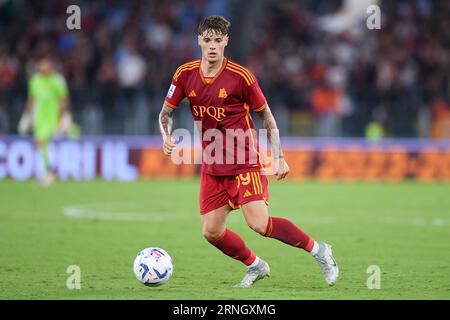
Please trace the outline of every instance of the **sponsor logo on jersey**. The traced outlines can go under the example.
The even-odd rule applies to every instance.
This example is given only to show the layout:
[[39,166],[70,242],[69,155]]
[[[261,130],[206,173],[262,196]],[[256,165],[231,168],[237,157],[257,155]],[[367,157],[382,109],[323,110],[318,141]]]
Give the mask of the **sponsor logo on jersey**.
[[188,95],[188,97],[196,97],[197,96],[194,90],[192,90]]
[[194,116],[198,117],[203,118],[206,116],[208,116],[214,119],[219,122],[223,120],[226,117],[225,112],[225,108],[221,107],[211,106],[198,106],[194,105],[193,108],[193,112]]

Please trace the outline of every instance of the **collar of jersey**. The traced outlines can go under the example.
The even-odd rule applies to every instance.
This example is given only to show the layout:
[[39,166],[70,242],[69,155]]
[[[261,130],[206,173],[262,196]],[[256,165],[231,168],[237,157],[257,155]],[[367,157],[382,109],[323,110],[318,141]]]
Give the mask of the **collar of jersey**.
[[228,60],[225,56],[224,58],[221,69],[217,72],[215,76],[209,81],[209,83],[206,81],[201,69],[201,64],[199,68],[199,73],[203,83],[209,85],[211,84],[218,78],[225,68],[228,62]]

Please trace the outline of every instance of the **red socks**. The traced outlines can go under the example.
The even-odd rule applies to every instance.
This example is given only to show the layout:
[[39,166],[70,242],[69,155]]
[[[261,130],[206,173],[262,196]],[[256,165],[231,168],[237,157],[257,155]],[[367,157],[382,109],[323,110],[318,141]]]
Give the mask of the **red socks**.
[[[310,253],[314,245],[314,239],[309,236],[288,219],[277,217],[269,217],[268,224],[264,236],[280,240],[281,241],[292,246],[301,248]],[[250,250],[245,244],[241,237],[229,229],[226,229],[222,235],[217,239],[210,241],[209,242],[220,250],[225,254],[236,260],[242,261],[245,265],[249,266],[255,261],[256,257],[255,253]]]
[[209,242],[220,250],[225,254],[229,256],[234,259],[242,261],[245,265],[249,266],[255,261],[256,257],[255,253],[250,250],[245,244],[241,237],[229,229],[226,229],[224,233],[219,238]]
[[264,236],[277,239],[285,243],[293,246],[302,248],[310,253],[314,245],[314,240],[289,220],[284,218],[277,217],[273,217],[269,216],[267,228]]

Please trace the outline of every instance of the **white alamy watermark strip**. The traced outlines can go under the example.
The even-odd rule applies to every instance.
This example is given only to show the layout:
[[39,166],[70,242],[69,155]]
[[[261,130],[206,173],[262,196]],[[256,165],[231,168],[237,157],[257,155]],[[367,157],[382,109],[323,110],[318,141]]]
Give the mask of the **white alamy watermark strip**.
[[69,15],[66,20],[66,25],[67,29],[72,30],[80,30],[81,28],[81,10],[79,6],[77,5],[71,5],[67,7],[66,12]]
[[367,280],[366,284],[368,289],[370,290],[377,289],[381,289],[381,268],[377,265],[371,265],[367,268],[366,273],[370,275]]
[[81,270],[79,266],[77,265],[69,265],[66,270],[66,274],[70,274],[67,279],[66,281],[66,285],[67,289],[72,290],[80,290],[81,288]]
[[[189,130],[182,128],[174,129],[170,136],[176,140],[176,147],[170,156],[171,160],[175,165],[188,164],[197,164],[238,165],[242,164],[251,165],[261,165],[264,169],[261,174],[274,174],[278,167],[278,162],[273,159],[274,150],[280,150],[280,146],[269,146],[267,129],[261,129],[257,130],[250,128],[245,130],[241,128],[218,130],[220,129],[214,128],[203,130],[201,121],[195,121],[194,126],[194,135],[192,136]],[[271,136],[279,134],[278,129],[272,129]]]
[[368,6],[366,12],[369,16],[366,21],[366,27],[370,30],[380,30],[381,28],[381,10],[379,6],[375,4]]

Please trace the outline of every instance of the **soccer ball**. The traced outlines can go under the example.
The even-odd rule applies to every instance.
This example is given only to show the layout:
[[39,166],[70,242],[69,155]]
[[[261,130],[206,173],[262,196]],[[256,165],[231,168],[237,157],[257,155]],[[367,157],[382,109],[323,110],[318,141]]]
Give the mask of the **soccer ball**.
[[158,286],[167,282],[173,273],[173,268],[172,259],[166,251],[160,248],[153,247],[141,250],[134,261],[133,270],[138,281],[147,286]]

